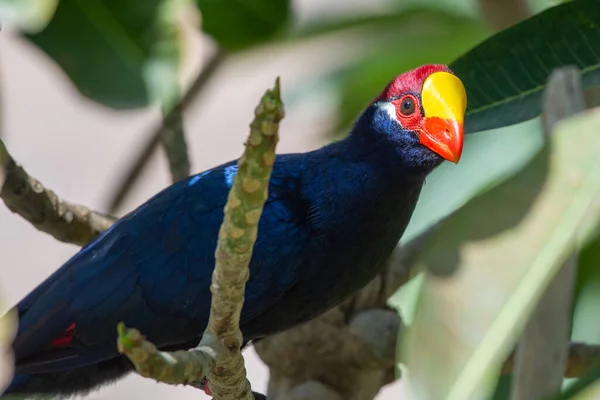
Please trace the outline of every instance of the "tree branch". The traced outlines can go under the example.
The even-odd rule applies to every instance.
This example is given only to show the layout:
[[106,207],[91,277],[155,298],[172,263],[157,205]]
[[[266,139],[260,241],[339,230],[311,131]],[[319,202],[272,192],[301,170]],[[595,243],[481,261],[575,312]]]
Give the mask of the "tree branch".
[[41,231],[50,234],[59,241],[76,244],[82,246],[90,242],[114,223],[115,218],[91,210],[86,207],[70,203],[60,198],[51,190],[46,188],[37,180],[29,175],[22,167],[18,165],[8,151],[3,141],[0,138],[0,178],[3,174],[5,180],[1,181],[0,196],[10,210],[24,218]]
[[152,156],[161,143],[161,139],[164,135],[163,133],[173,121],[174,116],[186,109],[197,97],[204,89],[223,63],[226,58],[226,54],[220,49],[211,58],[196,78],[178,104],[173,108],[171,112],[166,114],[161,122],[161,125],[155,128],[149,136],[147,143],[143,146],[137,157],[133,157],[135,160],[127,170],[128,172],[124,174],[113,193],[109,198],[107,210],[114,214],[129,194],[132,188],[149,162]]
[[118,350],[129,358],[136,366],[138,373],[142,376],[155,379],[168,384],[186,384],[190,382],[200,382],[213,370],[216,360],[216,354],[211,346],[202,346],[186,351],[178,351],[170,353],[159,351],[154,344],[148,341],[135,329],[128,329],[121,322],[118,326]]
[[210,386],[216,400],[233,399],[254,399],[245,375],[244,362],[240,350],[243,340],[239,327],[239,320],[244,298],[245,286],[249,273],[248,266],[257,234],[258,223],[268,194],[268,184],[275,158],[275,149],[278,139],[278,125],[283,116],[283,105],[280,98],[279,78],[274,89],[267,91],[256,109],[245,151],[238,163],[238,170],[228,197],[215,255],[215,267],[211,286],[212,300],[209,322],[199,346],[186,352],[167,353],[158,351],[155,346],[143,340],[139,332],[119,326],[118,348],[134,363],[139,373],[144,376],[172,383],[183,383],[198,382],[207,374]]

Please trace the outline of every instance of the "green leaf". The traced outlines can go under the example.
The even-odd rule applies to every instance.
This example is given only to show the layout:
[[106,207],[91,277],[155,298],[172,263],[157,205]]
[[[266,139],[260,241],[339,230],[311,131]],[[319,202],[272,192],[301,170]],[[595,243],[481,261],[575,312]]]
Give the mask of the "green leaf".
[[[157,55],[168,54],[171,59],[166,63],[179,62],[180,48],[180,36],[172,31],[164,32],[164,17],[160,14],[169,8],[164,4],[177,2],[184,3],[178,0],[61,0],[52,19],[46,28],[38,33],[26,35],[28,39],[59,64],[72,82],[84,96],[108,106],[116,108],[130,108],[146,106],[156,100],[156,92],[153,88],[155,75],[153,66],[158,62]],[[165,51],[165,45],[171,50]]]
[[18,28],[25,31],[32,33],[39,31],[46,27],[53,15],[58,5],[58,0],[0,0],[0,22],[3,27],[9,26]]
[[202,28],[204,32],[211,36],[224,48],[230,50],[239,50],[268,40],[281,31],[288,21],[290,14],[290,0],[195,0],[202,13]]
[[495,389],[493,395],[489,400],[510,400],[510,396],[512,388],[512,384],[513,380],[512,381],[513,374],[502,374],[499,378]]
[[574,243],[581,243],[581,234],[597,223],[600,214],[600,137],[596,134],[600,123],[600,112],[593,112],[561,122],[551,140],[551,146],[545,146],[528,165],[510,179],[473,198],[462,208],[442,222],[439,229],[431,235],[418,265],[427,269],[413,324],[403,338],[401,360],[409,368],[408,382],[420,399],[454,399],[488,398],[495,383],[500,366],[512,349],[525,322],[547,285],[570,252]]
[[597,0],[577,0],[553,7],[493,36],[477,46],[450,64],[451,69],[461,78],[467,90],[468,102],[465,124],[465,132],[470,133],[505,126],[531,119],[541,114],[541,95],[548,76],[553,69],[565,65],[577,65],[581,70],[584,88],[589,88],[600,85],[600,9]]

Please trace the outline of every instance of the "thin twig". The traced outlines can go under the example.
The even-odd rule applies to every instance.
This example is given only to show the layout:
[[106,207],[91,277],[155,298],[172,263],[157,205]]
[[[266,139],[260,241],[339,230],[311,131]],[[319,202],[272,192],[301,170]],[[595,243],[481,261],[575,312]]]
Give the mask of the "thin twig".
[[[559,390],[562,384],[564,371],[568,358],[569,337],[571,329],[571,307],[578,257],[578,253],[573,253],[564,264],[550,283],[527,324],[517,349],[511,400],[536,400],[546,398]],[[554,71],[549,78],[547,87],[544,94],[544,134],[548,141],[556,124],[561,120],[581,112],[586,108],[579,69],[571,67],[566,67]]]
[[199,346],[184,356],[182,352],[170,353],[161,352],[148,342],[140,340],[139,332],[120,326],[118,343],[120,351],[127,355],[141,375],[173,383],[183,383],[198,382],[205,374],[208,378],[215,400],[233,399],[248,400],[255,398],[246,379],[244,363],[240,350],[243,340],[239,327],[239,320],[243,303],[246,282],[249,274],[248,267],[256,237],[258,224],[268,193],[268,185],[275,157],[275,149],[278,139],[278,125],[283,116],[283,105],[280,98],[279,78],[274,89],[267,91],[256,109],[245,151],[238,163],[238,169],[225,207],[224,220],[220,228],[211,287],[212,299],[209,322]]
[[[136,157],[131,157],[135,160],[127,170],[123,177],[117,185],[113,193],[109,198],[107,210],[111,213],[115,213],[130,193],[130,191],[149,162],[152,156],[160,145],[162,132],[165,128],[165,123],[171,119],[170,115],[166,115],[160,125],[153,130],[149,136],[148,140]],[[197,97],[204,89],[226,59],[226,55],[223,51],[219,50],[212,56],[198,75],[178,104],[173,108],[172,112],[176,113],[187,108]]]
[[0,182],[0,196],[10,210],[24,218],[41,231],[50,234],[59,241],[81,245],[85,245],[111,226],[116,221],[113,217],[93,211],[83,206],[70,203],[60,198],[51,190],[44,187],[39,181],[32,177],[20,166],[16,163],[1,139],[0,140],[0,170],[4,172],[0,176],[4,175],[4,180]]
[[142,376],[152,378],[168,384],[186,384],[190,382],[201,382],[215,366],[216,354],[211,346],[198,346],[198,348],[186,351],[182,350],[170,353],[159,351],[154,344],[148,341],[135,329],[128,329],[121,322],[118,326],[119,339],[117,344],[119,351],[127,356],[136,366],[138,373]]
[[160,4],[156,26],[156,37],[151,52],[155,67],[151,76],[151,89],[154,96],[159,100],[163,117],[163,123],[160,132],[161,143],[168,160],[172,181],[176,182],[190,176],[190,164],[184,128],[183,108],[180,103],[182,93],[179,82],[179,75],[181,55],[179,20],[182,3],[178,1],[164,0]]
[[190,164],[187,145],[184,131],[183,110],[181,106],[177,105],[173,110],[165,115],[163,126],[160,133],[161,142],[168,160],[172,181],[176,182],[189,176],[190,172]]

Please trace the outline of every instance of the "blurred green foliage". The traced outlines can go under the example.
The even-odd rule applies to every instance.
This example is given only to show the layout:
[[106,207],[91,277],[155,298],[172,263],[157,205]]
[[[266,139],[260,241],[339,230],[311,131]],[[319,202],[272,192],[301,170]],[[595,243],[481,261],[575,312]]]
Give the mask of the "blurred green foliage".
[[[303,40],[318,40],[335,34],[359,39],[370,45],[366,51],[343,67],[301,83],[301,87],[319,87],[313,82],[326,82],[337,100],[331,138],[343,135],[363,108],[391,78],[404,71],[425,63],[448,63],[464,82],[468,93],[466,132],[477,134],[467,136],[460,165],[444,164],[430,176],[403,241],[414,238],[445,217],[460,218],[460,210],[486,210],[477,196],[498,189],[514,180],[541,152],[540,96],[549,73],[559,65],[574,64],[581,68],[585,88],[600,86],[600,8],[595,0],[530,0],[529,4],[539,14],[496,35],[485,24],[473,0],[389,0],[384,8],[343,16],[320,17],[302,24],[297,21],[294,5],[290,0],[115,0],[0,0],[0,21],[18,27],[23,36],[57,63],[79,92],[91,100],[112,108],[138,108],[177,100],[169,97],[181,95],[180,91],[167,86],[176,84],[175,75],[181,59],[182,37],[175,24],[178,10],[199,11],[202,17],[198,32],[204,32],[225,53],[251,51],[268,45],[291,46]],[[574,308],[573,339],[600,344],[600,324],[596,322],[600,306],[600,240],[595,236],[582,248]],[[528,190],[524,189],[494,206],[495,210],[527,215],[536,193],[520,208],[515,206]],[[435,254],[445,267],[451,261],[462,267],[451,245],[453,237],[444,239]],[[501,226],[491,233],[486,222],[470,233],[495,237],[508,230],[509,226]],[[507,398],[510,379],[504,376],[494,399]],[[480,281],[482,292],[498,284],[498,278],[486,280],[484,274]],[[510,253],[527,253],[528,249],[514,248]],[[347,41],[340,40],[341,46],[350,46]]]
[[[383,87],[401,71],[405,71],[422,64],[433,63],[449,64],[457,55],[463,53],[486,37],[490,32],[479,19],[446,13],[436,10],[425,11],[421,8],[405,10],[396,17],[398,27],[380,39],[376,49],[352,64],[330,74],[327,80],[338,80],[339,94],[336,134],[341,136],[345,134],[357,116],[371,100],[377,96],[379,90]],[[436,27],[434,29],[414,29],[419,25]]]
[[213,38],[223,48],[229,50],[238,50],[259,44],[273,38],[273,36],[282,30],[290,16],[290,0],[196,0],[202,14],[202,30]]
[[[25,34],[25,37],[42,50],[60,66],[80,92],[91,99],[116,108],[126,108],[147,106],[152,100],[150,86],[153,82],[146,76],[156,46],[161,36],[161,0],[132,0],[124,2],[117,0],[90,1],[72,0],[61,0],[54,14],[45,29],[35,33]],[[178,47],[179,43],[176,37],[166,45]]]

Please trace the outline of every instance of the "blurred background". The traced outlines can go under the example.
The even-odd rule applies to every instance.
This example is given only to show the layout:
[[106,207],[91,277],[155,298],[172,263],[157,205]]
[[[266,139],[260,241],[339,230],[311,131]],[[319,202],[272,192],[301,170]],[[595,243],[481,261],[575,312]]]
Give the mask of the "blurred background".
[[[507,1],[498,9],[488,0],[293,0],[286,36],[226,56],[218,64],[206,85],[185,113],[185,126],[193,174],[241,155],[255,105],[265,89],[271,86],[276,76],[281,76],[286,115],[281,125],[278,152],[302,152],[316,148],[343,134],[363,107],[397,74],[424,63],[449,63],[497,30],[560,2],[551,0]],[[13,156],[28,172],[65,199],[101,211],[108,211],[115,188],[147,142],[151,131],[162,120],[158,106],[135,109],[112,109],[83,96],[59,66],[37,47],[9,26],[0,33],[0,74],[2,110],[2,137]],[[62,243],[39,231],[3,206],[0,210],[0,289],[5,309],[13,305],[77,251],[77,246]],[[475,154],[476,145],[465,148],[465,168],[483,162],[489,162],[489,177],[523,162],[540,143],[535,135],[540,129],[535,123],[518,126],[500,138],[487,141],[486,161]],[[132,375],[125,380],[89,396],[89,400],[143,398],[155,400],[172,398],[191,399],[205,396],[192,388],[172,387]],[[201,17],[192,11],[182,14],[184,53],[180,79],[186,87],[215,55],[216,47],[214,40],[195,29]],[[124,214],[170,183],[168,163],[162,151],[157,151],[128,196],[115,212]],[[251,348],[244,352],[250,381],[257,392],[266,391],[268,371]],[[403,386],[398,382],[383,388],[377,400],[403,398]],[[523,137],[523,132],[530,132],[531,141],[524,140],[517,151],[511,144],[515,136]],[[446,170],[431,179],[442,187]],[[415,218],[427,214],[427,207],[420,205]],[[476,189],[463,186],[465,193]],[[494,162],[503,157],[504,164]]]

